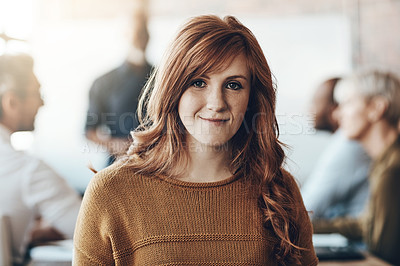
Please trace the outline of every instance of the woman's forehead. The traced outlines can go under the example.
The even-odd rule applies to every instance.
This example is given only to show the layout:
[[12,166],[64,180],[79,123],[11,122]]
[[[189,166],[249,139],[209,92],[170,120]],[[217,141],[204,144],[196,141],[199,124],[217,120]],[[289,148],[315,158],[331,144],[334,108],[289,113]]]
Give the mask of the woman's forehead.
[[246,70],[250,73],[250,70],[248,66],[248,62],[247,57],[243,54],[245,53],[241,53],[239,54],[233,54],[218,59],[213,62],[209,62],[209,64],[205,64],[203,68],[198,70],[200,70],[198,74],[213,74],[225,71],[226,70],[231,67],[233,63],[237,63],[234,65],[238,65],[237,62],[238,60],[242,66],[244,65]]

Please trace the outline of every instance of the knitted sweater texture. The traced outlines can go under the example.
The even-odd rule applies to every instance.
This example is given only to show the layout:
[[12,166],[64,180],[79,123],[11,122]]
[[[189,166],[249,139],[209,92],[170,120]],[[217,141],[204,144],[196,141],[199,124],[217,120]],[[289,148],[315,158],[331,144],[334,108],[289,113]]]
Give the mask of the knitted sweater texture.
[[[170,178],[157,176],[152,177],[138,175],[126,168],[119,169],[113,165],[95,175],[86,191],[78,219],[74,239],[74,265],[248,265],[276,265],[271,247],[276,240],[273,233],[262,226],[262,214],[257,202],[257,194],[244,177],[234,176],[220,182],[206,183],[195,183],[185,182]],[[300,232],[299,246],[309,249],[302,252],[302,265],[317,265],[317,260],[312,245],[312,231],[310,222],[297,187],[293,180],[293,194],[298,200],[299,215],[297,225]]]

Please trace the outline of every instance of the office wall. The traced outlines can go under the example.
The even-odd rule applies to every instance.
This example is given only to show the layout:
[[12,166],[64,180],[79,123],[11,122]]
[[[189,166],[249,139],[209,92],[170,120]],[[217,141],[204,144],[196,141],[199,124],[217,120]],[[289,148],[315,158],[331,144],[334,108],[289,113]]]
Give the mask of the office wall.
[[[314,89],[324,79],[337,74],[345,74],[355,68],[371,65],[383,65],[399,74],[400,37],[398,33],[400,9],[399,0],[323,0],[299,0],[295,1],[283,0],[200,0],[149,0],[142,3],[147,3],[151,17],[149,26],[151,35],[147,57],[152,63],[157,64],[165,48],[179,26],[189,17],[201,14],[235,15],[254,31],[261,44],[275,76],[278,88],[278,101],[277,114],[281,129],[281,139],[290,145],[288,166],[300,181],[306,178],[327,140],[328,135],[312,130],[312,118],[307,109]],[[131,0],[32,0],[31,34],[28,38],[31,51],[37,60],[36,71],[41,81],[46,104],[38,114],[37,129],[30,151],[43,158],[79,189],[83,189],[93,174],[85,167],[90,160],[98,170],[104,166],[106,154],[105,150],[88,142],[84,137],[83,131],[88,91],[92,81],[99,75],[118,65],[126,55],[128,40],[129,11],[138,3]]]

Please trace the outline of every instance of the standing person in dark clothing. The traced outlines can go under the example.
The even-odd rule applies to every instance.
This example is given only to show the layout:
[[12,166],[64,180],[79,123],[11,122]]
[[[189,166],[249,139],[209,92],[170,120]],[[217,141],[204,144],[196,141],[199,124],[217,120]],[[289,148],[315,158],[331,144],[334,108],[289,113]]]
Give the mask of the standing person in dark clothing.
[[143,11],[134,13],[133,22],[133,33],[131,47],[129,54],[123,64],[95,80],[90,90],[89,99],[89,107],[85,127],[86,137],[90,140],[105,147],[111,155],[109,159],[109,165],[113,162],[116,156],[124,151],[127,146],[128,137],[131,131],[137,127],[138,121],[136,113],[139,95],[151,71],[151,66],[147,61],[145,55],[146,48],[149,38],[147,27],[147,15]]

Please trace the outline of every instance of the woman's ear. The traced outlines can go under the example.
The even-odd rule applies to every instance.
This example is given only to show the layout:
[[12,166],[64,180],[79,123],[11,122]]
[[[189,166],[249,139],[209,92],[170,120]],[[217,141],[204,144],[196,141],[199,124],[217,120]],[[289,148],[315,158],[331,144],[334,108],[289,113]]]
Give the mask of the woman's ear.
[[388,100],[383,97],[379,96],[377,96],[372,98],[369,104],[369,108],[368,119],[371,121],[369,122],[374,122],[378,121],[383,118],[388,108],[389,104]]
[[1,102],[0,103],[2,111],[2,116],[3,118],[8,117],[14,119],[16,118],[19,112],[22,103],[20,98],[15,92],[9,91],[3,94],[1,98]]

